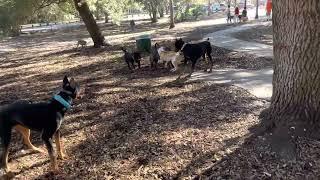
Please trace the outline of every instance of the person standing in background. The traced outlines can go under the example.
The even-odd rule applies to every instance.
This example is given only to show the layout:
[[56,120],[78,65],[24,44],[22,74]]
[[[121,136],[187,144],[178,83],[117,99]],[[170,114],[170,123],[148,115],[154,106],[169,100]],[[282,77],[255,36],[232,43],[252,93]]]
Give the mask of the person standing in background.
[[272,1],[270,0],[268,0],[266,6],[266,10],[267,20],[268,22],[271,18],[272,5]]
[[227,12],[227,23],[229,23],[229,20],[231,24],[232,20],[231,13],[230,6],[231,5],[228,5]]
[[236,22],[239,22],[239,8],[237,6],[235,9],[235,14]]

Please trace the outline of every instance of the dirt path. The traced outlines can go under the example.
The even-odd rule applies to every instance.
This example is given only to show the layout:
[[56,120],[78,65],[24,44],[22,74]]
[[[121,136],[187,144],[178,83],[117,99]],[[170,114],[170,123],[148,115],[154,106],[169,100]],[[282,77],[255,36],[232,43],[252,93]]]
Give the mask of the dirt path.
[[237,32],[231,35],[234,37],[245,41],[254,42],[260,43],[268,45],[273,45],[273,38],[272,27],[272,23],[270,22],[268,23],[254,27],[248,30]]

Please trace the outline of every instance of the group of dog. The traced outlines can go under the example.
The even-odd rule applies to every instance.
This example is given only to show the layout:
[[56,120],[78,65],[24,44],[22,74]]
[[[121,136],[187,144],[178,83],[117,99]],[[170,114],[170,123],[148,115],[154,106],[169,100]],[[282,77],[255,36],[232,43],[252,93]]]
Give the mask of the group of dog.
[[233,23],[240,22],[244,22],[248,21],[248,17],[245,16],[245,17],[241,15],[228,15],[227,18],[227,23],[232,23],[233,20]]
[[[6,176],[9,171],[8,162],[9,148],[11,139],[12,129],[13,129],[22,134],[24,143],[31,149],[37,152],[44,152],[43,150],[32,145],[30,141],[30,130],[38,131],[41,132],[41,137],[44,142],[50,158],[51,166],[51,170],[54,172],[58,172],[57,158],[52,141],[54,137],[56,146],[58,157],[62,159],[66,158],[60,139],[60,128],[65,114],[72,106],[73,100],[77,98],[80,90],[79,85],[73,78],[69,79],[66,75],[62,82],[62,88],[47,102],[34,103],[27,101],[18,101],[0,108],[0,180],[2,175],[1,172],[4,170]],[[213,63],[211,55],[212,49],[210,42],[208,40],[198,43],[190,44],[185,42],[181,39],[177,39],[175,42],[176,51],[170,51],[165,48],[155,44],[150,56],[152,67],[156,68],[158,63],[162,61],[172,63],[174,67],[173,71],[177,70],[177,56],[184,55],[184,62],[190,61],[192,65],[192,70],[194,70],[196,62],[201,58],[207,56],[211,64],[210,70],[211,72]],[[125,54],[124,57],[130,69],[132,65],[135,69],[135,62],[140,68],[140,61],[141,57],[140,53],[129,53],[123,48]]]
[[[191,73],[194,71],[196,63],[201,57],[204,59],[208,58],[210,65],[210,73],[212,70],[213,64],[213,60],[211,55],[212,51],[212,46],[208,39],[204,41],[197,43],[186,43],[181,38],[175,40],[174,44],[175,50],[173,51],[169,48],[164,46],[160,46],[157,42],[152,46],[149,58],[150,64],[151,69],[157,69],[159,63],[165,63],[165,67],[166,69],[170,63],[174,67],[170,71],[174,72],[178,70],[179,62],[184,62],[182,63],[186,64],[191,61]],[[124,53],[123,59],[124,59],[128,66],[129,70],[136,69],[136,63],[139,69],[141,66],[141,58],[142,60],[141,52],[136,51],[134,52],[128,52],[123,46],[121,49]],[[183,56],[183,60],[179,61]]]

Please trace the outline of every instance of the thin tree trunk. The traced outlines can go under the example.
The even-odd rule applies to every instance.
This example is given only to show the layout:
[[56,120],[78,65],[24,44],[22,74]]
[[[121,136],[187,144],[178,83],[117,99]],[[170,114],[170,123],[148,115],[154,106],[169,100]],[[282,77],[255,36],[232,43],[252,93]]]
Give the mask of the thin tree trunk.
[[190,4],[191,3],[187,2],[185,11],[185,15],[186,17],[190,9]]
[[105,42],[104,36],[102,35],[100,30],[86,2],[82,0],[74,0],[74,3],[76,8],[85,24],[88,31],[94,43],[94,47],[100,47],[106,45]]
[[256,12],[255,19],[258,19],[259,17],[258,13],[259,5],[259,0],[256,0]]
[[[273,92],[269,109],[263,112],[261,116],[265,126],[274,132],[274,136],[276,140],[283,139],[288,140],[298,136],[306,136],[319,137],[320,115],[320,53],[319,49],[320,45],[320,30],[319,26],[320,10],[320,0],[278,0],[273,2],[273,21],[274,43],[274,61]],[[281,153],[287,154],[287,150],[281,151]],[[288,149],[286,146],[284,149]]]
[[208,0],[208,15],[209,17],[212,13],[211,2],[212,1]]
[[164,17],[164,6],[162,5],[161,4],[158,8],[160,18]]
[[109,16],[108,12],[106,12],[104,13],[105,17],[105,23],[109,23]]
[[165,14],[168,15],[169,13],[169,7],[166,3],[165,8]]
[[153,6],[152,7],[152,13],[151,11],[152,15],[152,20],[151,18],[152,23],[154,23],[158,21],[157,16],[157,8]]
[[174,18],[174,13],[173,0],[169,0],[170,12],[170,27],[169,28],[171,29],[175,27]]

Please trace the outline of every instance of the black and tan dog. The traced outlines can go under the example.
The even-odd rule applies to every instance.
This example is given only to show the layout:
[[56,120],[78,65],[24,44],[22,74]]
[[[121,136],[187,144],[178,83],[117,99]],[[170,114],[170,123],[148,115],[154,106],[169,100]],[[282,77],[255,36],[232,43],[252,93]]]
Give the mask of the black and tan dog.
[[128,66],[129,70],[131,70],[135,69],[135,63],[137,63],[139,69],[140,67],[141,69],[141,62],[142,56],[141,58],[141,53],[136,51],[136,52],[131,53],[127,51],[123,46],[121,49],[124,53],[124,56],[123,57]]
[[196,62],[197,62],[202,56],[204,60],[206,56],[208,57],[210,65],[210,71],[208,72],[212,72],[213,62],[211,54],[212,53],[212,49],[211,44],[208,40],[198,43],[192,44],[186,43],[180,38],[181,39],[176,39],[175,44],[176,52],[181,51],[183,54],[185,58],[185,65],[189,59],[189,62],[190,60],[192,64],[190,76],[194,70]]
[[63,152],[60,140],[60,132],[59,130],[63,121],[63,118],[68,109],[70,109],[72,105],[72,100],[76,98],[80,88],[73,78],[69,82],[68,77],[64,76],[62,89],[58,94],[54,95],[52,99],[47,102],[35,103],[24,102],[24,101],[5,106],[0,109],[0,154],[1,152],[0,170],[3,169],[7,172],[9,171],[8,166],[8,160],[9,148],[11,137],[11,132],[13,128],[19,131],[23,136],[25,143],[32,149],[36,151],[42,152],[42,150],[33,146],[29,139],[30,133],[30,129],[33,130],[42,132],[41,137],[45,144],[49,154],[51,163],[51,167],[54,172],[58,171],[56,156],[52,143],[52,139],[54,136],[59,157],[63,159],[66,156]]

